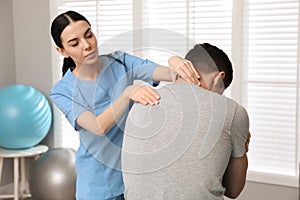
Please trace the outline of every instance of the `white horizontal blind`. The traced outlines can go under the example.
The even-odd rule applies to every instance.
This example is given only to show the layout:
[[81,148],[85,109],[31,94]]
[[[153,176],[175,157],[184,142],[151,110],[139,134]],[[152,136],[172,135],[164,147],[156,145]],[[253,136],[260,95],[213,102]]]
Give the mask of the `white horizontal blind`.
[[164,65],[168,65],[166,60],[172,55],[177,55],[184,56],[187,50],[187,0],[143,0],[142,8],[143,18],[143,27],[146,31],[143,35],[143,42],[144,46],[149,47],[144,53],[145,57],[149,58],[156,62]]
[[[218,47],[225,51],[227,55],[231,58],[232,38],[232,0],[203,0],[199,1],[193,0],[143,0],[143,26],[148,28],[165,30],[160,32],[158,31],[143,37],[143,39],[148,41],[148,45],[153,48],[149,50],[147,57],[161,64],[167,65],[167,58],[174,54],[184,57],[188,50],[192,48],[197,43],[209,43]],[[228,97],[230,94],[230,89],[227,89],[226,94]]]
[[231,58],[232,36],[232,7],[233,3],[232,0],[203,0],[199,1],[195,0],[190,0],[189,7],[189,24],[189,37],[198,43],[210,43],[220,48],[225,51],[227,55]]
[[163,29],[179,34],[173,38],[173,35],[168,32],[157,41],[156,38],[150,36],[150,46],[156,42],[159,43],[168,43],[169,50],[175,53],[177,52],[184,56],[189,49],[192,48],[195,43],[202,43],[207,42],[217,46],[225,51],[230,58],[231,56],[232,8],[232,0],[203,0],[199,1],[193,0],[144,0],[143,9],[143,27]]
[[98,8],[97,6],[98,11],[96,16],[97,20],[97,32],[99,48],[99,52],[103,54],[108,53],[119,50],[126,51],[132,51],[134,42],[133,39],[133,9],[132,0],[97,0]]
[[292,176],[297,177],[298,160],[297,156],[298,146],[297,139],[299,131],[299,98],[299,77],[298,54],[298,42],[299,0],[244,0],[244,66],[247,70],[245,76],[244,84],[247,95],[246,102],[250,118],[250,125],[252,133],[249,156],[249,170],[251,171]]
[[[232,43],[232,18],[233,0],[203,0],[199,1],[195,0],[189,0],[189,28],[188,32],[189,34],[189,38],[196,43],[209,43],[218,47],[224,51],[228,56],[231,61]],[[224,95],[229,96],[231,92],[230,87],[225,90]],[[192,47],[191,43],[189,49]]]

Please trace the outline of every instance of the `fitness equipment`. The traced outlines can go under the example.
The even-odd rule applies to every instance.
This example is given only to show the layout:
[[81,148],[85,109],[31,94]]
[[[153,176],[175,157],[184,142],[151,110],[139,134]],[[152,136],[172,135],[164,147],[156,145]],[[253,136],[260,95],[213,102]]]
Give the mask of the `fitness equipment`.
[[28,148],[34,146],[40,142],[45,138],[48,133],[51,126],[52,120],[52,113],[51,108],[48,101],[44,95],[40,92],[34,88],[29,86],[23,85],[12,85],[0,89],[0,146],[9,149],[21,149]]
[[76,178],[76,173],[75,162],[76,156],[74,150],[69,148],[55,148],[50,150],[44,154],[36,161],[31,170],[29,181],[29,186],[31,194],[34,200],[75,200]]

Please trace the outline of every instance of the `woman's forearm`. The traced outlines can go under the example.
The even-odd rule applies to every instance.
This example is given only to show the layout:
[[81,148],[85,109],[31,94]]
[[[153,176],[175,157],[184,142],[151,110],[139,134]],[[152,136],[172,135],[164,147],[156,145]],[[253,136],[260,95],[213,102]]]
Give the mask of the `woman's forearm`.
[[76,121],[78,125],[79,125],[85,129],[89,130],[88,131],[100,136],[104,136],[116,123],[124,112],[128,107],[130,101],[128,89],[124,89],[126,90],[107,108],[100,114],[97,116],[93,113],[90,111],[86,111],[81,114]]
[[99,132],[100,136],[102,136],[106,134],[117,122],[125,111],[128,108],[130,100],[128,92],[128,89],[126,89],[116,100],[115,102],[114,102],[105,110],[99,115],[97,117],[97,123],[99,128]]
[[100,114],[97,116],[90,111],[86,111],[81,114],[78,118],[76,122],[79,125],[90,132],[100,136],[104,136],[117,122],[128,107],[130,100],[147,105],[154,105],[158,104],[159,95],[150,86],[144,85],[140,86],[136,85],[132,85],[127,87],[119,97],[108,107]]
[[153,73],[152,78],[153,80],[158,81],[166,81],[170,82],[175,80],[176,73],[173,72],[170,67],[160,66],[160,65],[156,67]]

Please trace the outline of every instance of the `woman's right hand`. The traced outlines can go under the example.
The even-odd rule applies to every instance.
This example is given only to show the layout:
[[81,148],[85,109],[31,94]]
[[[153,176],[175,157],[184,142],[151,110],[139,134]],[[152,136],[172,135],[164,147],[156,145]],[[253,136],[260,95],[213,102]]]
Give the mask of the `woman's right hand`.
[[126,88],[125,92],[129,99],[130,99],[136,102],[146,105],[150,104],[151,105],[157,105],[159,102],[160,97],[156,91],[154,89],[147,85],[131,85]]

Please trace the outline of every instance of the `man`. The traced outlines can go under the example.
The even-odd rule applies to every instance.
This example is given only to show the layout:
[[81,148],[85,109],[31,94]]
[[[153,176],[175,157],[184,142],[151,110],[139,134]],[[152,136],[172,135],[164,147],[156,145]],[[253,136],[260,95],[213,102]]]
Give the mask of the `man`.
[[123,176],[125,187],[125,196],[127,200],[172,200],[176,199],[189,200],[206,200],[223,199],[224,195],[235,199],[244,187],[248,163],[246,153],[245,145],[249,131],[249,120],[246,110],[231,99],[221,95],[232,81],[232,65],[226,54],[215,46],[206,43],[197,45],[187,53],[186,59],[190,60],[201,76],[201,87],[187,83],[178,75],[175,83],[167,85],[157,90],[161,97],[160,104],[154,107],[135,104],[132,109],[127,119],[123,144],[122,160]]

